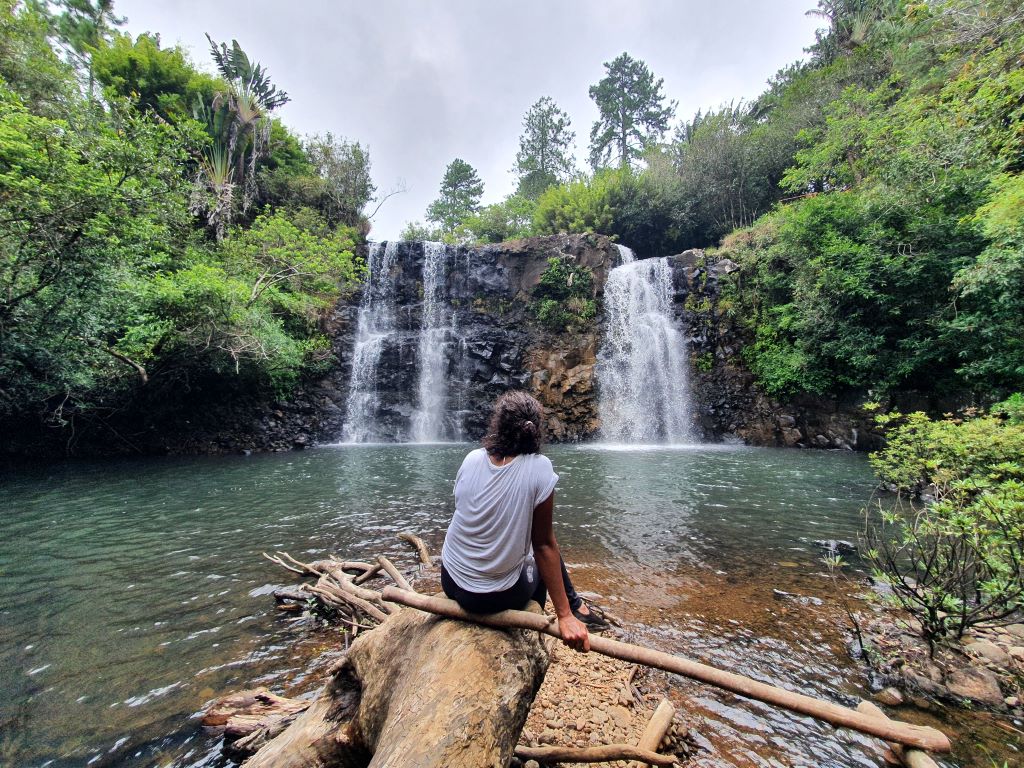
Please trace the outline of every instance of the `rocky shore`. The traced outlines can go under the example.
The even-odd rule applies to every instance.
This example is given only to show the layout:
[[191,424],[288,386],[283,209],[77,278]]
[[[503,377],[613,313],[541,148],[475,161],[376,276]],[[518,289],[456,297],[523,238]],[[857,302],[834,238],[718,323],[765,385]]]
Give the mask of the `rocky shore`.
[[981,626],[973,628],[960,639],[937,643],[933,654],[920,635],[920,627],[914,619],[883,610],[868,617],[862,627],[865,651],[875,673],[876,697],[880,703],[893,706],[908,703],[925,710],[932,709],[936,702],[984,709],[1018,718],[1024,716],[1024,624],[1018,623],[1002,626]]

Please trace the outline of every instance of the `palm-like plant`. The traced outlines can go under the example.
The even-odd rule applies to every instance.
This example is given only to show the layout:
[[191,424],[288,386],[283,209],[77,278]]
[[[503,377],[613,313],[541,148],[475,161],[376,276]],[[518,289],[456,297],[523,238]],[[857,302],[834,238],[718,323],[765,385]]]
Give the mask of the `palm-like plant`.
[[236,40],[232,40],[230,49],[225,42],[218,44],[207,34],[213,57],[218,70],[230,87],[228,99],[235,118],[229,131],[229,152],[235,159],[237,177],[243,180],[243,210],[247,209],[256,192],[256,164],[269,140],[271,125],[269,113],[289,101],[287,93],[279,90],[272,84],[266,71],[259,63],[252,62]]
[[195,117],[205,124],[212,141],[200,164],[200,177],[193,203],[193,212],[204,212],[218,239],[223,238],[232,215],[235,187],[242,186],[241,209],[246,211],[256,195],[256,163],[265,153],[271,130],[270,112],[289,101],[288,95],[272,84],[266,71],[260,64],[252,62],[235,39],[230,48],[224,43],[218,44],[207,34],[217,69],[228,85],[228,93],[216,95],[210,107],[199,103],[195,110]]
[[196,119],[205,125],[211,141],[203,150],[193,191],[190,209],[193,215],[205,215],[218,240],[223,240],[232,216],[235,182],[235,170],[229,140],[233,115],[223,96],[217,95],[209,107],[200,101],[195,105],[194,114]]

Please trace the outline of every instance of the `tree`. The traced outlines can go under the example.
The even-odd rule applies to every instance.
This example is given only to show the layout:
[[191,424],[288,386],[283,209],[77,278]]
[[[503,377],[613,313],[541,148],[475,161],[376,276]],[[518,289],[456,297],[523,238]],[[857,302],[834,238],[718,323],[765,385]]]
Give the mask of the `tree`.
[[428,208],[426,217],[428,221],[438,224],[443,235],[449,239],[455,239],[457,230],[461,228],[468,217],[478,212],[483,191],[483,183],[474,168],[463,160],[456,158],[447,167],[441,184],[440,195]]
[[350,142],[328,132],[322,136],[318,135],[310,137],[303,146],[315,172],[323,182],[323,201],[319,208],[327,219],[332,222],[339,221],[351,226],[357,224],[364,208],[373,198],[376,188],[370,177],[370,159],[368,151],[357,142]]
[[92,60],[95,52],[107,39],[113,28],[123,24],[127,20],[113,14],[114,0],[62,0],[57,4],[65,11],[55,18],[57,35],[67,46],[69,54],[86,68],[88,93],[92,99],[95,79]]
[[664,135],[675,112],[676,103],[672,101],[665,105],[665,98],[661,91],[663,79],[656,80],[645,64],[624,53],[609,63],[605,63],[606,74],[597,85],[590,87],[589,93],[599,109],[600,118],[593,124],[590,135],[590,162],[595,169],[617,158],[619,164],[625,166],[640,158],[646,148]]
[[519,178],[518,195],[535,200],[548,187],[567,180],[574,170],[575,160],[570,149],[576,135],[570,128],[571,122],[568,114],[561,110],[550,97],[542,97],[529,110],[523,120],[524,131],[519,140],[520,147],[512,172]]

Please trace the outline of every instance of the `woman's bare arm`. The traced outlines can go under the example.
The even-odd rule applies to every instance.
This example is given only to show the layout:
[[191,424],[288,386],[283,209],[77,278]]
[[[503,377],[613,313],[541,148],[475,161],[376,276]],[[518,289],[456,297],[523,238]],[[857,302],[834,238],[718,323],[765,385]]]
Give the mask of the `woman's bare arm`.
[[561,573],[561,557],[557,542],[554,536],[552,523],[554,492],[550,496],[535,508],[532,529],[532,541],[534,553],[540,574],[549,593],[558,619],[560,633],[564,643],[575,649],[584,652],[589,651],[589,637],[587,629],[573,614],[565,590]]

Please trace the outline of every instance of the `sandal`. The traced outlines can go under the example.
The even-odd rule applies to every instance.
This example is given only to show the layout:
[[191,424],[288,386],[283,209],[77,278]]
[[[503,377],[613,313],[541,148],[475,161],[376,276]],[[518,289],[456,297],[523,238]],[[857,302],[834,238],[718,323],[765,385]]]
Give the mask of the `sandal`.
[[590,629],[597,631],[603,630],[609,628],[610,624],[592,612],[584,614],[577,610],[572,610],[573,615]]

